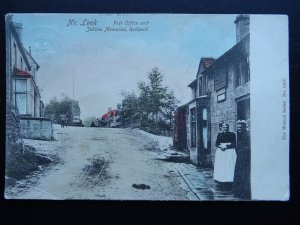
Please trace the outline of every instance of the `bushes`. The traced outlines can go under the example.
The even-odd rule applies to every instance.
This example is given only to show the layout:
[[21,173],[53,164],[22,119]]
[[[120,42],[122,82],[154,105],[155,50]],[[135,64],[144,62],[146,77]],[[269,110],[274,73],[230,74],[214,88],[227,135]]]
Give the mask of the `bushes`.
[[8,102],[6,105],[6,163],[15,160],[16,157],[23,152],[23,142],[21,132],[20,123],[20,119],[17,110]]
[[143,120],[141,124],[141,129],[147,132],[157,135],[170,136],[171,134],[171,128],[165,121],[161,120],[159,120],[156,124],[154,120],[149,119],[147,120]]
[[9,102],[6,105],[6,160],[5,175],[9,177],[17,179],[21,179],[32,172],[38,170],[38,166],[50,162],[51,160],[44,157],[35,153],[35,149],[29,146],[24,145],[21,133],[19,116],[17,111]]

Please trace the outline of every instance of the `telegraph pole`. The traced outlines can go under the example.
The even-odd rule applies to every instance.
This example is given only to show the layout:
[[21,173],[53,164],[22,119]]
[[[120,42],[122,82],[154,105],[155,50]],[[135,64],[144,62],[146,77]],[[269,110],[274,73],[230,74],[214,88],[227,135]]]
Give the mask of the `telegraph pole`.
[[74,99],[74,68],[73,70],[73,101]]
[[72,112],[71,110],[72,117],[71,115],[72,122],[73,124],[74,110],[74,100],[75,102],[74,97],[74,68],[73,71],[73,82],[71,83],[73,83],[72,87],[73,85],[73,89],[72,104]]

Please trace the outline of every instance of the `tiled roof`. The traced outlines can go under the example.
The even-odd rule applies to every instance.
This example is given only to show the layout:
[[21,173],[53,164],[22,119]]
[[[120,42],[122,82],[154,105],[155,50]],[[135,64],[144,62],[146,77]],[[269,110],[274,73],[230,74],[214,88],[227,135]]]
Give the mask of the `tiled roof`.
[[105,120],[111,117],[111,116],[115,116],[119,113],[118,112],[117,110],[113,110],[111,111],[107,112],[109,113],[105,113],[104,116],[103,114],[101,118],[103,119],[101,120]]
[[197,73],[196,77],[198,77],[200,74],[201,73],[210,67],[216,60],[215,58],[211,57],[201,57]]

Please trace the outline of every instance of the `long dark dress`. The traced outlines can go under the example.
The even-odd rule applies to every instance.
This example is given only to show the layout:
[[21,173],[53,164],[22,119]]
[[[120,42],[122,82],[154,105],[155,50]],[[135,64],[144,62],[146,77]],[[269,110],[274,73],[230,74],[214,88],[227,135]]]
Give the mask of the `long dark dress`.
[[235,169],[234,181],[233,186],[234,196],[238,198],[247,200],[251,199],[250,175],[250,168],[251,166],[250,161],[251,157],[250,146],[250,137],[249,132],[245,131],[243,132],[237,132],[237,136],[236,151],[237,157]]

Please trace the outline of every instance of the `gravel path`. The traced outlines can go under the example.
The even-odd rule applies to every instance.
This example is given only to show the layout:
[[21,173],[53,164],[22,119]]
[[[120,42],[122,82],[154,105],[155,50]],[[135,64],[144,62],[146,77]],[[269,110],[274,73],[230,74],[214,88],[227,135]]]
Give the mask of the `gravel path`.
[[68,127],[63,129],[56,126],[55,131],[57,141],[50,142],[50,147],[48,142],[47,147],[53,152],[54,150],[61,160],[60,163],[42,173],[36,184],[32,185],[27,191],[17,192],[9,198],[26,199],[103,199],[126,200],[189,200],[189,190],[182,180],[176,169],[176,163],[168,163],[156,159],[163,153],[158,148],[157,143],[151,138],[138,130],[109,128]]

